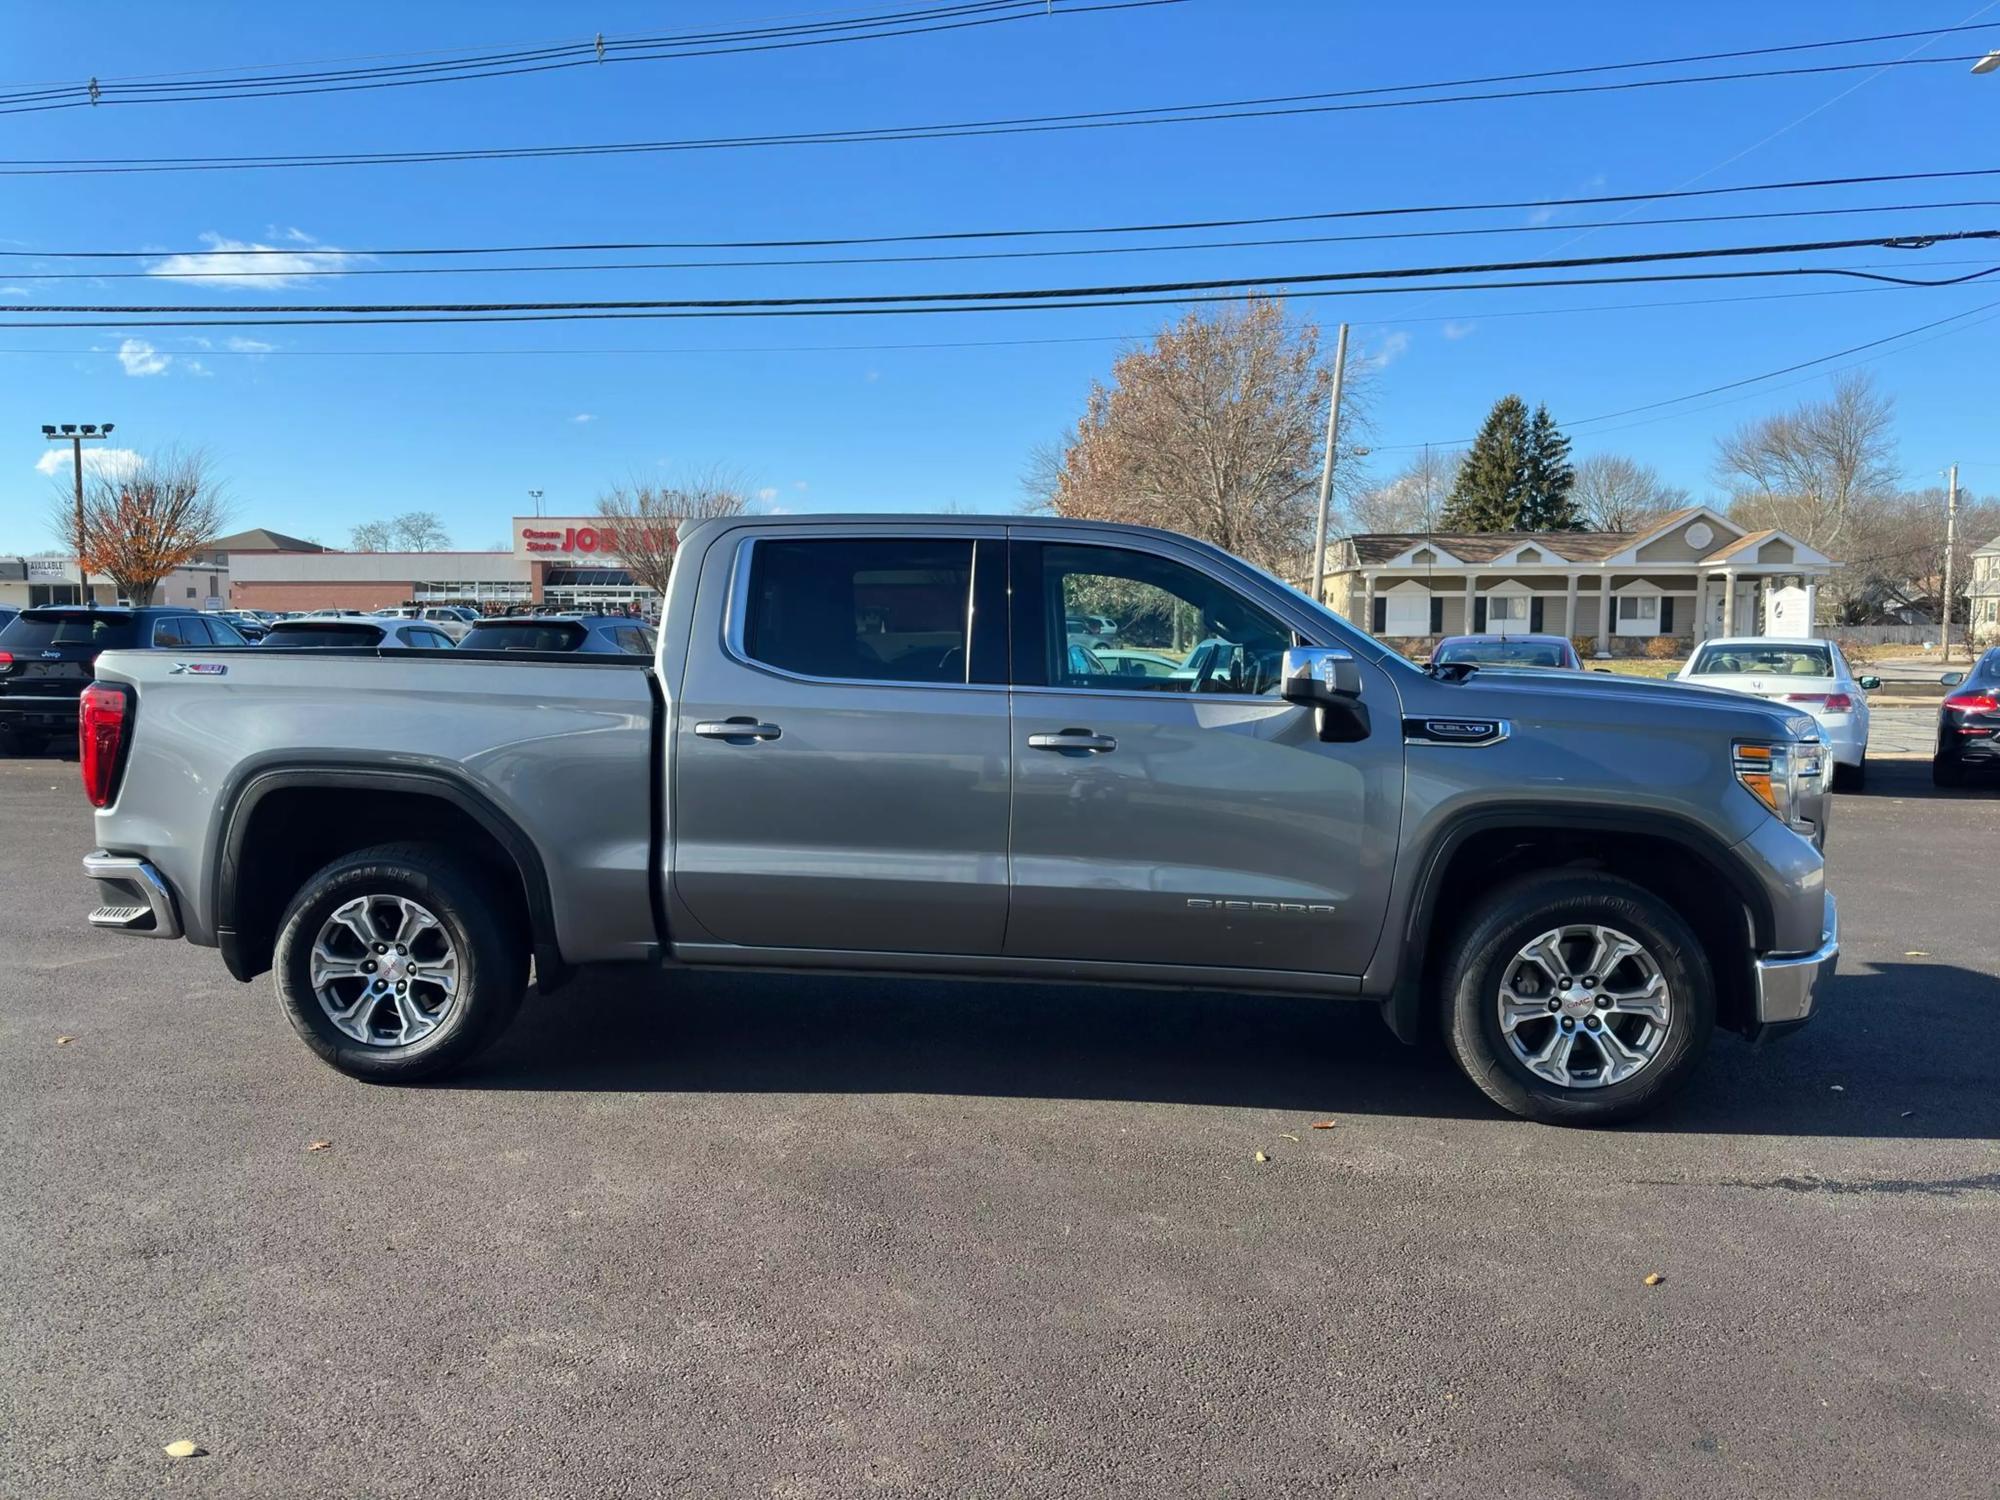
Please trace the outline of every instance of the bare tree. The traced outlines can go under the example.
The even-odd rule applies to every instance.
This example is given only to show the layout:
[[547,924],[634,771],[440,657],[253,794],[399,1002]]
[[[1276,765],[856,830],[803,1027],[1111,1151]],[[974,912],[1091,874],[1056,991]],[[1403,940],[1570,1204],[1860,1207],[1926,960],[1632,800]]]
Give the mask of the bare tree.
[[[1239,304],[1191,311],[1144,345],[1127,350],[1113,365],[1111,384],[1094,383],[1075,431],[1064,444],[1033,457],[1025,483],[1036,506],[1067,517],[1110,519],[1160,526],[1213,542],[1276,571],[1296,573],[1311,548],[1330,373],[1319,361],[1317,325],[1288,317],[1282,301],[1261,296]],[[1350,366],[1342,413],[1344,448],[1367,431],[1367,372]],[[1335,492],[1348,501],[1361,485],[1357,459],[1343,451],[1335,468]]]
[[1753,422],[1717,442],[1716,477],[1733,491],[1732,517],[1754,526],[1779,527],[1826,554],[1837,557],[1856,512],[1895,490],[1897,472],[1894,464],[1893,399],[1879,393],[1866,375],[1838,377],[1828,400],[1806,402],[1791,411]]
[[222,527],[227,514],[209,458],[201,451],[168,450],[145,457],[116,473],[100,472],[90,479],[85,492],[81,536],[77,532],[73,491],[62,489],[50,515],[54,531],[73,545],[88,572],[111,577],[119,597],[138,605],[148,604],[159,581],[198,555]]
[[741,486],[715,471],[706,471],[681,485],[663,485],[639,478],[612,487],[598,498],[598,514],[618,536],[617,554],[636,583],[664,595],[678,544],[679,527],[690,521],[742,514],[749,507]]
[[1594,454],[1579,462],[1576,472],[1575,499],[1590,528],[1611,531],[1637,530],[1668,513],[1687,506],[1691,498],[1687,489],[1666,484],[1653,467],[1619,454]]
[[399,550],[415,552],[440,550],[450,547],[450,537],[438,513],[427,511],[412,511],[395,516],[388,524]]
[[[1844,563],[1821,589],[1837,622],[1850,624],[1888,623],[1898,617],[1892,612],[1910,605],[1942,619],[1946,544],[1946,494],[1940,487],[1883,497],[1859,509],[1850,521]],[[1961,622],[1967,613],[1967,591],[1971,576],[1971,554],[2000,528],[2000,503],[1961,492],[1957,541],[1953,558],[1952,620]]]
[[1425,445],[1389,483],[1361,493],[1346,507],[1350,530],[1362,532],[1428,532],[1438,529],[1439,520],[1465,457],[1463,450],[1441,450]]
[[394,531],[390,523],[383,521],[370,521],[352,527],[350,543],[352,551],[377,552],[393,550],[396,542]]

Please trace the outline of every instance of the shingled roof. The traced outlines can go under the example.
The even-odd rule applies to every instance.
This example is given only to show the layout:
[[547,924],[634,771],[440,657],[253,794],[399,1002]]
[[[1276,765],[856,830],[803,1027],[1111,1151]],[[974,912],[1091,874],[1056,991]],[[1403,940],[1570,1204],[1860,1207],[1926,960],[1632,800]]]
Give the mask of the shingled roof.
[[1532,545],[1561,561],[1584,562],[1605,560],[1626,549],[1648,532],[1626,531],[1471,533],[1439,532],[1360,534],[1349,539],[1361,564],[1384,564],[1425,543],[1463,562],[1485,563],[1524,545]]

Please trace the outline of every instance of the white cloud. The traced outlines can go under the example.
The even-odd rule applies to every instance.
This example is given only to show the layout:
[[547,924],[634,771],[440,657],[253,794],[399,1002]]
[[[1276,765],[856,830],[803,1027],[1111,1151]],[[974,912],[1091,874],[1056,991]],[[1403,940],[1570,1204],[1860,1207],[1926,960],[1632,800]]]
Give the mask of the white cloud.
[[1469,337],[1476,329],[1476,323],[1470,322],[1446,321],[1441,330],[1443,337],[1448,340],[1454,341]]
[[869,383],[874,383],[880,381],[880,374],[879,370],[868,370],[865,375],[865,381]]
[[573,424],[587,424],[597,420],[596,415],[586,412],[576,414],[570,419]]
[[797,491],[802,493],[807,491],[810,485],[805,481],[801,480],[793,482],[793,488]]
[[17,285],[0,286],[0,295],[12,297],[27,298],[32,295],[28,288]]
[[240,354],[257,355],[273,352],[277,346],[266,341],[232,336],[225,341],[225,346],[229,351]]
[[[267,288],[287,287],[347,266],[358,258],[328,247],[290,250],[256,242],[232,240],[211,231],[198,236],[210,249],[206,252],[170,255],[148,269],[148,274],[168,279],[195,280],[201,284]],[[294,229],[280,237],[295,243],[315,243]]]
[[775,501],[779,493],[777,489],[770,487],[760,488],[756,493],[756,498],[767,505]]
[[145,377],[164,373],[172,363],[172,357],[160,352],[148,341],[127,337],[119,346],[117,356],[127,376]]
[[[141,465],[141,456],[136,450],[121,448],[86,448],[83,453],[84,467],[88,474],[100,474],[115,478],[130,474]],[[68,475],[72,469],[73,459],[70,445],[65,442],[51,445],[37,461],[35,467],[37,472],[46,476]]]
[[185,372],[192,375],[204,377],[210,376],[214,373],[199,360],[191,359],[184,359],[181,366]]
[[1407,351],[1411,343],[1410,334],[1401,330],[1388,334],[1374,350],[1361,352],[1358,362],[1363,370],[1380,370],[1387,367]]
[[1536,208],[1529,213],[1526,222],[1529,226],[1538,227],[1546,224],[1553,220],[1559,210],[1554,205]]

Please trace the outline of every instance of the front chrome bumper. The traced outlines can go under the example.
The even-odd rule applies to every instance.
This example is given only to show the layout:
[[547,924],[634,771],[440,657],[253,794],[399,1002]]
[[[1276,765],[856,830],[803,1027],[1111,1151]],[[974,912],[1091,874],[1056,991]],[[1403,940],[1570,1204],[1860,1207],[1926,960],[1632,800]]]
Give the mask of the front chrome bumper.
[[1766,1028],[1788,1028],[1804,1022],[1811,1015],[1817,993],[1834,976],[1839,948],[1837,904],[1831,891],[1824,894],[1824,913],[1821,945],[1811,953],[1764,956],[1755,962],[1755,985],[1756,1025],[1760,1031]]
[[144,859],[97,850],[85,856],[82,863],[85,876],[99,883],[102,902],[88,916],[93,926],[158,938],[179,938],[184,933],[171,887],[155,867]]

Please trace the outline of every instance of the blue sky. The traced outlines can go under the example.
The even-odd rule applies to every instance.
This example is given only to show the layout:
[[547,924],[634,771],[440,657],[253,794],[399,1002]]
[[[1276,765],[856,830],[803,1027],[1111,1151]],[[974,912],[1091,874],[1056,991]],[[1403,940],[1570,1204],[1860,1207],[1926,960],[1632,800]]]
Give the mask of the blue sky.
[[[788,510],[1013,508],[1030,449],[1061,434],[1126,337],[1148,334],[1172,309],[1131,308],[892,318],[242,330],[269,350],[232,349],[228,331],[0,329],[0,406],[15,415],[0,454],[0,551],[48,548],[41,421],[114,420],[120,446],[204,446],[228,482],[236,520],[342,543],[354,522],[413,508],[441,512],[458,547],[490,545],[539,488],[551,513],[585,512],[609,482],[719,465]],[[752,239],[1146,222],[1993,166],[2000,83],[1957,64],[1580,97],[995,138],[598,158],[235,173],[0,178],[2,249],[126,248],[177,251],[230,242],[298,246],[299,269],[382,266],[350,253],[376,247],[593,240]],[[303,98],[70,110],[8,117],[0,158],[451,149],[861,127],[1229,99],[1760,46],[1993,19],[1982,33],[1853,49],[1841,58],[1966,53],[2000,45],[2000,4],[1364,5],[1291,0],[1197,0],[863,43]],[[1717,433],[1826,388],[1825,368],[1621,421],[1578,420],[1755,374],[2000,301],[1999,277],[1982,288],[1864,291],[1828,281],[1336,297],[1297,304],[1328,327],[1345,316],[1373,373],[1376,465],[1387,476],[1407,445],[1463,438],[1504,391],[1547,403],[1586,452],[1628,451],[1704,496]],[[300,279],[282,288],[146,279],[36,283],[27,274],[69,266],[13,256],[0,271],[0,319],[36,303],[524,300],[973,289],[1303,273],[1365,267],[2000,226],[2000,207],[1884,216],[939,264]],[[76,4],[52,27],[41,7],[10,5],[14,33],[38,37],[4,68],[11,84],[493,47],[774,18],[772,1],[566,6],[364,3],[335,6]],[[1956,458],[1974,489],[2000,489],[1999,309],[1874,357],[1866,366],[1898,400],[1902,464],[1913,487]],[[1997,180],[1821,192],[1815,207],[2000,197]],[[2000,259],[1979,245],[1820,257],[1825,263],[1957,271]],[[1652,307],[1643,304],[1838,290],[1842,295]],[[1514,211],[1476,221],[1499,229],[1534,217]]]

